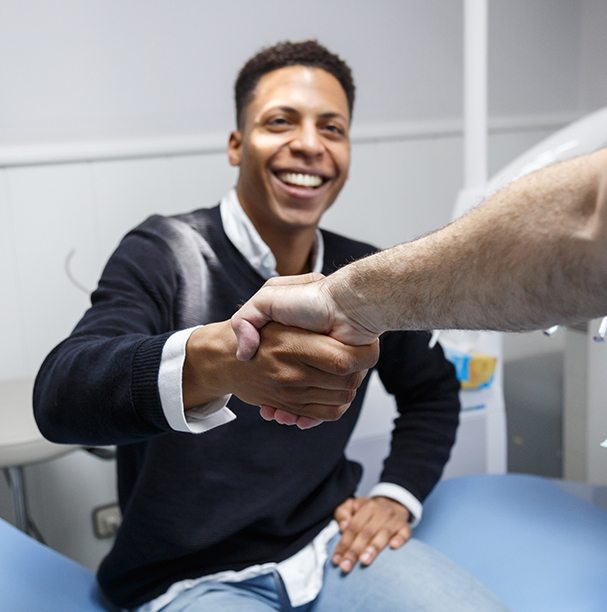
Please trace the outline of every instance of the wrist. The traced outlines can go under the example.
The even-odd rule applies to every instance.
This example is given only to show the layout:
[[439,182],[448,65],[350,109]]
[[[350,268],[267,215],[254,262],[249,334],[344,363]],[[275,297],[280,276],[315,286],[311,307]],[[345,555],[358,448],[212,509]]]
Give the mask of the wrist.
[[195,406],[203,405],[231,393],[228,374],[229,370],[227,365],[236,353],[236,338],[231,328],[229,320],[224,322],[208,324],[194,331],[187,342],[183,372],[182,389],[184,406],[186,410]]
[[388,328],[380,323],[381,314],[380,309],[376,308],[368,293],[369,282],[359,270],[358,262],[339,270],[322,281],[321,289],[329,306],[333,311],[334,327],[338,328],[342,324],[351,328],[360,338],[364,338],[366,342],[357,342],[355,344],[370,343]]

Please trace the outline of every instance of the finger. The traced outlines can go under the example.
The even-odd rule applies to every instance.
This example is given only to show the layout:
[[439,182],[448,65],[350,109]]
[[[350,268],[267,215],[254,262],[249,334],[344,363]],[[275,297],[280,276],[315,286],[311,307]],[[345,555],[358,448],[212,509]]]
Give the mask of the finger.
[[353,539],[353,534],[347,527],[342,533],[341,537],[337,543],[331,559],[333,564],[340,567],[343,572],[344,568],[342,565],[345,561],[349,561],[350,567],[346,567],[345,571],[350,571],[353,558],[346,556],[350,548],[351,543]]
[[358,543],[355,541],[352,548],[358,553],[358,558],[362,565],[370,565],[375,559],[379,553],[383,551],[394,536],[396,525],[393,523],[388,523],[377,531],[371,540],[364,545],[364,548],[358,552],[360,546],[363,546],[363,542]]
[[[368,370],[375,362],[378,357],[378,344],[355,347],[345,345],[330,337],[290,326],[284,326],[273,321],[260,332],[262,350],[251,367],[258,366],[270,359],[274,367],[272,379],[278,386],[317,387],[332,389],[356,389],[362,382]],[[284,367],[284,363],[289,363],[288,367]]]
[[296,424],[298,417],[297,415],[282,409],[277,409],[274,414],[274,420],[282,425],[292,425]]
[[265,405],[261,405],[259,411],[260,415],[264,420],[269,421],[273,421],[274,419],[274,415],[276,411],[276,409],[272,407]]
[[[272,382],[273,393],[278,394],[283,393],[282,402],[291,401],[297,404],[301,404],[309,402],[322,403],[324,399],[332,398],[330,403],[334,403],[341,392],[343,396],[342,402],[352,401],[356,391],[362,383],[369,370],[364,370],[341,375],[330,373],[301,363],[288,364],[268,374]],[[327,392],[326,397],[321,394]]]
[[340,419],[350,406],[350,403],[342,404],[310,404],[294,407],[290,407],[287,411],[302,417],[308,417],[322,421],[336,421]]
[[354,514],[355,511],[354,498],[349,498],[337,507],[334,513],[334,519],[338,522],[340,530],[343,532],[347,527],[350,520]]
[[[322,423],[321,420],[311,417],[307,417],[295,415],[295,423],[299,429],[303,430],[312,428]],[[264,420],[269,421],[277,420],[275,416],[277,409],[263,404],[260,408],[260,415]]]
[[296,425],[300,429],[305,430],[310,429],[319,425],[322,424],[323,421],[317,418],[311,417],[302,416],[298,416]]
[[[340,419],[350,406],[349,402],[348,404],[308,404],[300,406],[291,406],[287,409],[283,408],[279,408],[276,410],[283,410],[300,418],[308,418],[312,419],[315,426],[317,421],[323,422],[330,421],[336,421]],[[305,420],[304,425],[308,422]]]
[[343,344],[331,337],[318,335],[316,342],[315,350],[309,350],[302,357],[302,362],[319,370],[342,376],[353,373],[367,370],[375,365],[379,357],[379,341],[367,345],[353,346]]
[[409,540],[411,536],[411,529],[409,525],[406,525],[399,530],[390,540],[389,544],[390,548],[395,549],[399,548],[405,544]]
[[[270,405],[277,409],[281,409],[302,416],[309,416],[326,420],[337,420],[356,397],[356,389],[332,389],[313,387],[289,387],[281,389],[271,389],[263,393],[259,403]],[[332,419],[327,411],[334,412]],[[316,412],[320,406],[320,413]]]
[[264,285],[264,287],[271,286],[278,286],[302,284],[307,284],[321,280],[326,277],[323,273],[312,272],[307,274],[297,275],[279,276],[270,278]]
[[[358,557],[362,565],[368,565],[373,562],[377,555],[389,545],[394,549],[398,548],[403,545],[411,537],[411,529],[408,521],[409,513],[400,511],[400,505],[396,506],[399,511],[395,514],[390,508],[380,504],[366,527],[369,533],[375,533],[363,550],[360,553]],[[363,545],[363,541],[354,540],[352,548],[358,551],[359,547]]]
[[399,514],[395,515],[393,509],[380,505],[375,501],[364,498],[357,498],[356,502],[360,502],[360,507],[343,536],[341,544],[348,549],[341,548],[336,551],[340,557],[337,559],[340,569],[347,574],[359,560],[363,566],[371,564],[375,559],[386,547],[393,538],[395,544],[402,545],[410,537],[410,533],[406,517]]

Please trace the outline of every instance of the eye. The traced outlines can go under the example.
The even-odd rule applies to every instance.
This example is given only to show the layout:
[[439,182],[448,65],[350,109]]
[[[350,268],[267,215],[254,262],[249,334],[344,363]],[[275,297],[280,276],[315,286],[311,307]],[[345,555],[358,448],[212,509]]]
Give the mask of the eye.
[[266,125],[272,128],[284,128],[289,126],[290,124],[289,120],[283,116],[270,117],[266,122]]
[[331,122],[326,124],[321,128],[326,132],[327,132],[333,136],[343,136],[346,134],[346,130],[340,124]]

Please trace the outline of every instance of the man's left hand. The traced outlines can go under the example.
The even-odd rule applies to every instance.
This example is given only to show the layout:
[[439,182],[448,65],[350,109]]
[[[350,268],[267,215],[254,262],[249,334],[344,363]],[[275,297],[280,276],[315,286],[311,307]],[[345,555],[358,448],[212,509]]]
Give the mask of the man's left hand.
[[349,573],[354,567],[358,561],[364,566],[370,565],[384,548],[389,545],[394,550],[404,545],[411,536],[411,529],[409,523],[410,514],[407,508],[392,499],[384,497],[360,498],[350,498],[337,507],[334,516],[339,525],[342,536],[335,549],[332,559],[333,564],[339,566],[344,573]]

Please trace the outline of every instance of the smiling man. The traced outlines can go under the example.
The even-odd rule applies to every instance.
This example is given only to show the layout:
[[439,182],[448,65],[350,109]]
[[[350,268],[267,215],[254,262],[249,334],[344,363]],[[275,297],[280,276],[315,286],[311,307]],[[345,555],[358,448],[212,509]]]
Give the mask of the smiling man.
[[[474,578],[411,536],[411,527],[421,519],[423,501],[441,475],[455,437],[459,411],[457,381],[439,346],[430,350],[426,333],[400,332],[384,335],[378,345],[350,347],[328,337],[271,323],[262,330],[261,346],[252,361],[238,361],[229,317],[271,277],[312,271],[326,273],[375,250],[370,246],[318,229],[319,221],[346,182],[350,161],[349,131],[355,90],[348,65],[316,42],[283,43],[261,51],[242,68],[236,83],[237,129],[230,135],[228,157],[240,169],[236,186],[214,207],[172,217],[153,216],[126,236],[108,262],[89,309],[72,334],[49,355],[41,369],[35,386],[35,411],[40,428],[51,440],[87,444],[116,444],[122,523],[113,548],[99,569],[99,582],[110,600],[120,606],[150,611],[374,610],[493,610],[502,608]],[[379,375],[396,400],[399,410],[381,480],[368,497],[354,497],[362,469],[343,454],[359,415],[367,379],[359,372],[376,363]],[[307,431],[266,422],[259,417],[259,405],[288,408],[306,402],[302,409],[319,406],[338,420]]]

